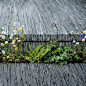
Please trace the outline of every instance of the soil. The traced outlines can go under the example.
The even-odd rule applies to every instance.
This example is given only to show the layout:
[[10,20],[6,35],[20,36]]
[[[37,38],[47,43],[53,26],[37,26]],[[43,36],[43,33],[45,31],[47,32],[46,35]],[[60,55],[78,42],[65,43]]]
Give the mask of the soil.
[[[11,62],[4,61],[4,62],[0,60],[0,63],[31,63],[27,61],[22,61],[18,62],[10,61]],[[86,63],[81,60],[77,61],[75,60],[73,61],[67,61],[67,64],[72,63]],[[47,64],[58,64],[55,62],[50,62]],[[38,62],[33,62],[36,63]],[[44,62],[40,62],[43,63],[44,63]],[[45,63],[45,64],[46,64],[47,63]]]

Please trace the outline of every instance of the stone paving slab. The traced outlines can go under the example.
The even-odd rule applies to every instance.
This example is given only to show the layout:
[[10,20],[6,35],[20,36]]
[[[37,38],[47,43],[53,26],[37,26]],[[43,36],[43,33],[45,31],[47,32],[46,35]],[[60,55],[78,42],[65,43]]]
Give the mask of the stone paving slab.
[[[57,34],[58,36],[58,41],[70,41],[72,40],[72,36],[70,36],[70,31],[72,31],[76,30],[75,33],[76,34],[78,32],[80,36],[77,36],[77,40],[81,41],[82,37],[82,33],[85,29],[86,31],[86,1],[84,0],[62,0],[64,1],[58,0],[25,0],[0,0],[0,17],[1,23],[0,21],[0,26],[5,28],[7,30],[7,34],[10,35],[12,32],[13,23],[16,22],[17,22],[17,24],[21,26],[24,25],[24,33],[31,34],[27,36],[27,41],[31,41],[28,39],[32,39],[32,41],[49,41],[51,39],[57,39]],[[18,26],[15,28],[19,29],[20,27]],[[54,24],[52,23],[56,23],[56,27]],[[32,35],[31,38],[28,36]],[[77,30],[75,29],[76,27],[77,29]],[[40,35],[42,36],[37,36]],[[81,26],[80,24],[81,22]],[[47,39],[45,38],[47,37]],[[45,36],[46,34],[46,37]]]
[[86,84],[86,63],[73,63],[75,64],[71,63],[67,64],[68,65],[61,66],[57,64],[49,64],[45,63],[47,64],[41,63],[42,64],[36,63],[31,64],[33,63],[26,64],[28,63],[13,63],[5,64],[1,63],[0,66],[0,86],[85,86]]

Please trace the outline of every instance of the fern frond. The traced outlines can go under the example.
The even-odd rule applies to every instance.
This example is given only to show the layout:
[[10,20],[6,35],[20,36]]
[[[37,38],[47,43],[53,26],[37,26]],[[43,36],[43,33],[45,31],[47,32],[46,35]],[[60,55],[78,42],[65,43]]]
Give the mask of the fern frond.
[[30,57],[33,57],[33,55],[29,50],[28,52]]
[[[32,50],[31,46],[29,45],[30,51],[27,52],[29,53],[29,56],[26,56],[25,59],[29,60],[32,63],[36,61],[40,62],[41,59],[46,53],[52,49],[48,48],[46,49],[46,47],[45,46],[43,46],[43,42],[42,45],[38,45],[37,48],[34,47],[35,48],[35,50]],[[43,47],[42,47],[43,46]]]
[[32,48],[29,44],[29,48],[31,52],[33,52]]
[[41,60],[41,59],[47,52],[51,50],[52,49],[46,49],[48,50],[44,49],[46,47],[43,47],[35,58],[35,60]]
[[31,60],[32,62],[31,57],[25,56],[25,59],[30,61],[31,63]]
[[35,50],[34,56],[36,56],[43,45],[38,45],[36,49]]

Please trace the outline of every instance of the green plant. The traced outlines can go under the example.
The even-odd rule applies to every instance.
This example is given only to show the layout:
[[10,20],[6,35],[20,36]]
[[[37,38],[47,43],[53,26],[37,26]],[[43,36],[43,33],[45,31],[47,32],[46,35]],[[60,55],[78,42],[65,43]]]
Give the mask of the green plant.
[[[0,48],[1,46],[0,51],[0,56],[1,54],[0,59],[1,57],[3,61],[11,61],[20,62],[20,59],[22,59],[23,55],[21,54],[22,50],[23,43],[26,39],[27,34],[24,34],[23,28],[22,26],[20,30],[15,29],[17,30],[13,29],[15,28],[12,28],[13,32],[13,34],[11,34],[9,38],[10,38],[11,42],[10,44],[11,48],[10,50],[8,47],[8,43],[10,42],[6,41],[5,42],[6,31],[2,31],[5,30],[2,26],[1,32],[2,30],[0,37],[1,37],[0,42],[1,40]],[[19,35],[19,32],[22,31],[22,35]],[[14,23],[14,27],[16,24],[17,23]],[[14,38],[16,39],[13,39]]]
[[[77,54],[81,56],[84,61],[86,58],[86,51],[85,53],[86,49],[86,30],[82,32],[84,33],[83,36],[84,38],[82,40],[83,44],[82,42],[80,47],[79,42],[75,42],[77,41],[76,35],[74,36],[73,32],[75,31],[71,31],[72,36],[73,34],[74,41],[72,42],[76,43],[75,47],[74,48],[74,52],[75,50]],[[77,29],[77,28],[76,27],[76,29]]]
[[52,56],[52,51],[53,51],[58,47],[58,43],[57,40],[53,41],[54,40],[51,40],[47,43],[50,45],[45,45],[45,48],[50,49],[52,50],[50,51],[45,55],[44,59],[48,59],[48,57]]
[[[19,30],[12,28],[13,32],[14,33],[10,35],[11,44],[10,42],[11,49],[8,48],[8,44],[9,42],[5,40],[6,36],[6,32],[4,28],[2,26],[0,37],[0,61],[3,60],[1,61],[8,62],[20,62],[24,61],[22,62],[26,61],[24,62],[28,61],[32,63],[37,62],[39,63],[40,62],[57,63],[61,65],[67,64],[68,61],[80,61],[78,60],[85,62],[86,62],[86,46],[85,48],[86,31],[83,31],[84,35],[84,39],[83,37],[82,42],[83,42],[81,47],[79,46],[79,42],[76,42],[76,44],[74,48],[72,47],[74,46],[67,47],[69,46],[63,46],[59,47],[57,40],[53,41],[54,40],[50,40],[49,45],[45,45],[44,47],[43,43],[39,46],[38,44],[37,49],[35,46],[34,49],[36,50],[32,50],[31,46],[29,44],[29,47],[30,51],[22,49],[23,43],[26,39],[27,34],[24,34],[23,28],[22,26],[20,30]],[[71,33],[76,40],[73,40],[73,42],[77,41],[77,39],[78,38],[74,37],[73,32],[72,30]],[[25,56],[22,55],[23,50],[25,52]],[[22,35],[19,35],[20,31],[22,31]],[[16,24],[17,23],[14,23],[14,27]]]
[[[58,43],[57,43],[57,40],[51,43],[53,43],[51,47],[50,45],[47,45],[48,47],[47,48],[50,48],[52,50],[48,52],[47,55],[45,55],[45,61],[44,62],[55,62],[61,65],[63,65],[63,64],[67,64],[67,61],[71,59],[73,60],[76,59],[76,60],[80,60],[81,58],[79,57],[79,55],[76,54],[75,56],[73,53],[74,50],[73,50],[73,47],[71,46],[69,47],[68,46],[61,46],[61,47],[58,47]],[[55,45],[57,45],[56,47]],[[47,56],[47,57],[46,57]]]
[[49,51],[52,49],[45,49],[45,47],[43,47],[43,42],[42,45],[39,46],[39,44],[36,49],[34,46],[35,50],[32,50],[31,46],[29,44],[30,51],[26,50],[23,51],[26,53],[25,56],[25,60],[27,60],[31,62],[32,63],[36,62],[40,62],[42,57]]

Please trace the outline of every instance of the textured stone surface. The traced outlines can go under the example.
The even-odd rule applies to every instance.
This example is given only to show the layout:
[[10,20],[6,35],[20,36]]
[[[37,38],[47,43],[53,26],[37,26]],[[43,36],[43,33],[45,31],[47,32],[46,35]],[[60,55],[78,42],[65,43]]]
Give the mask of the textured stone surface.
[[46,64],[42,63],[40,64],[36,63],[30,64],[32,63],[26,64],[28,63],[16,63],[2,64],[1,62],[0,67],[0,86],[86,86],[86,64],[84,63],[76,63],[72,64],[72,63],[62,66],[61,66],[57,64]]
[[[30,34],[27,36],[27,40],[26,40],[28,43],[34,41],[42,41],[46,42],[44,41],[54,40],[58,39],[58,41],[66,43],[67,46],[71,40],[72,42],[73,40],[73,36],[71,36],[70,31],[72,31],[76,30],[75,33],[75,35],[78,31],[79,35],[77,35],[77,41],[81,41],[83,37],[82,34],[83,31],[86,30],[86,1],[84,0],[51,0],[0,0],[0,27],[4,27],[6,29],[8,36],[12,33],[13,23],[16,22],[17,24],[21,26],[24,25],[24,33]],[[19,28],[21,27],[17,26],[14,28],[21,29]],[[53,23],[53,22],[56,23],[56,27]],[[75,29],[76,27],[77,29],[77,30]],[[7,38],[6,38],[7,40],[9,39]],[[63,42],[65,41],[67,41],[67,42]],[[81,22],[81,26],[80,24]],[[20,32],[19,34],[21,34]],[[60,44],[62,44],[61,42]],[[34,43],[35,45],[35,42]]]

